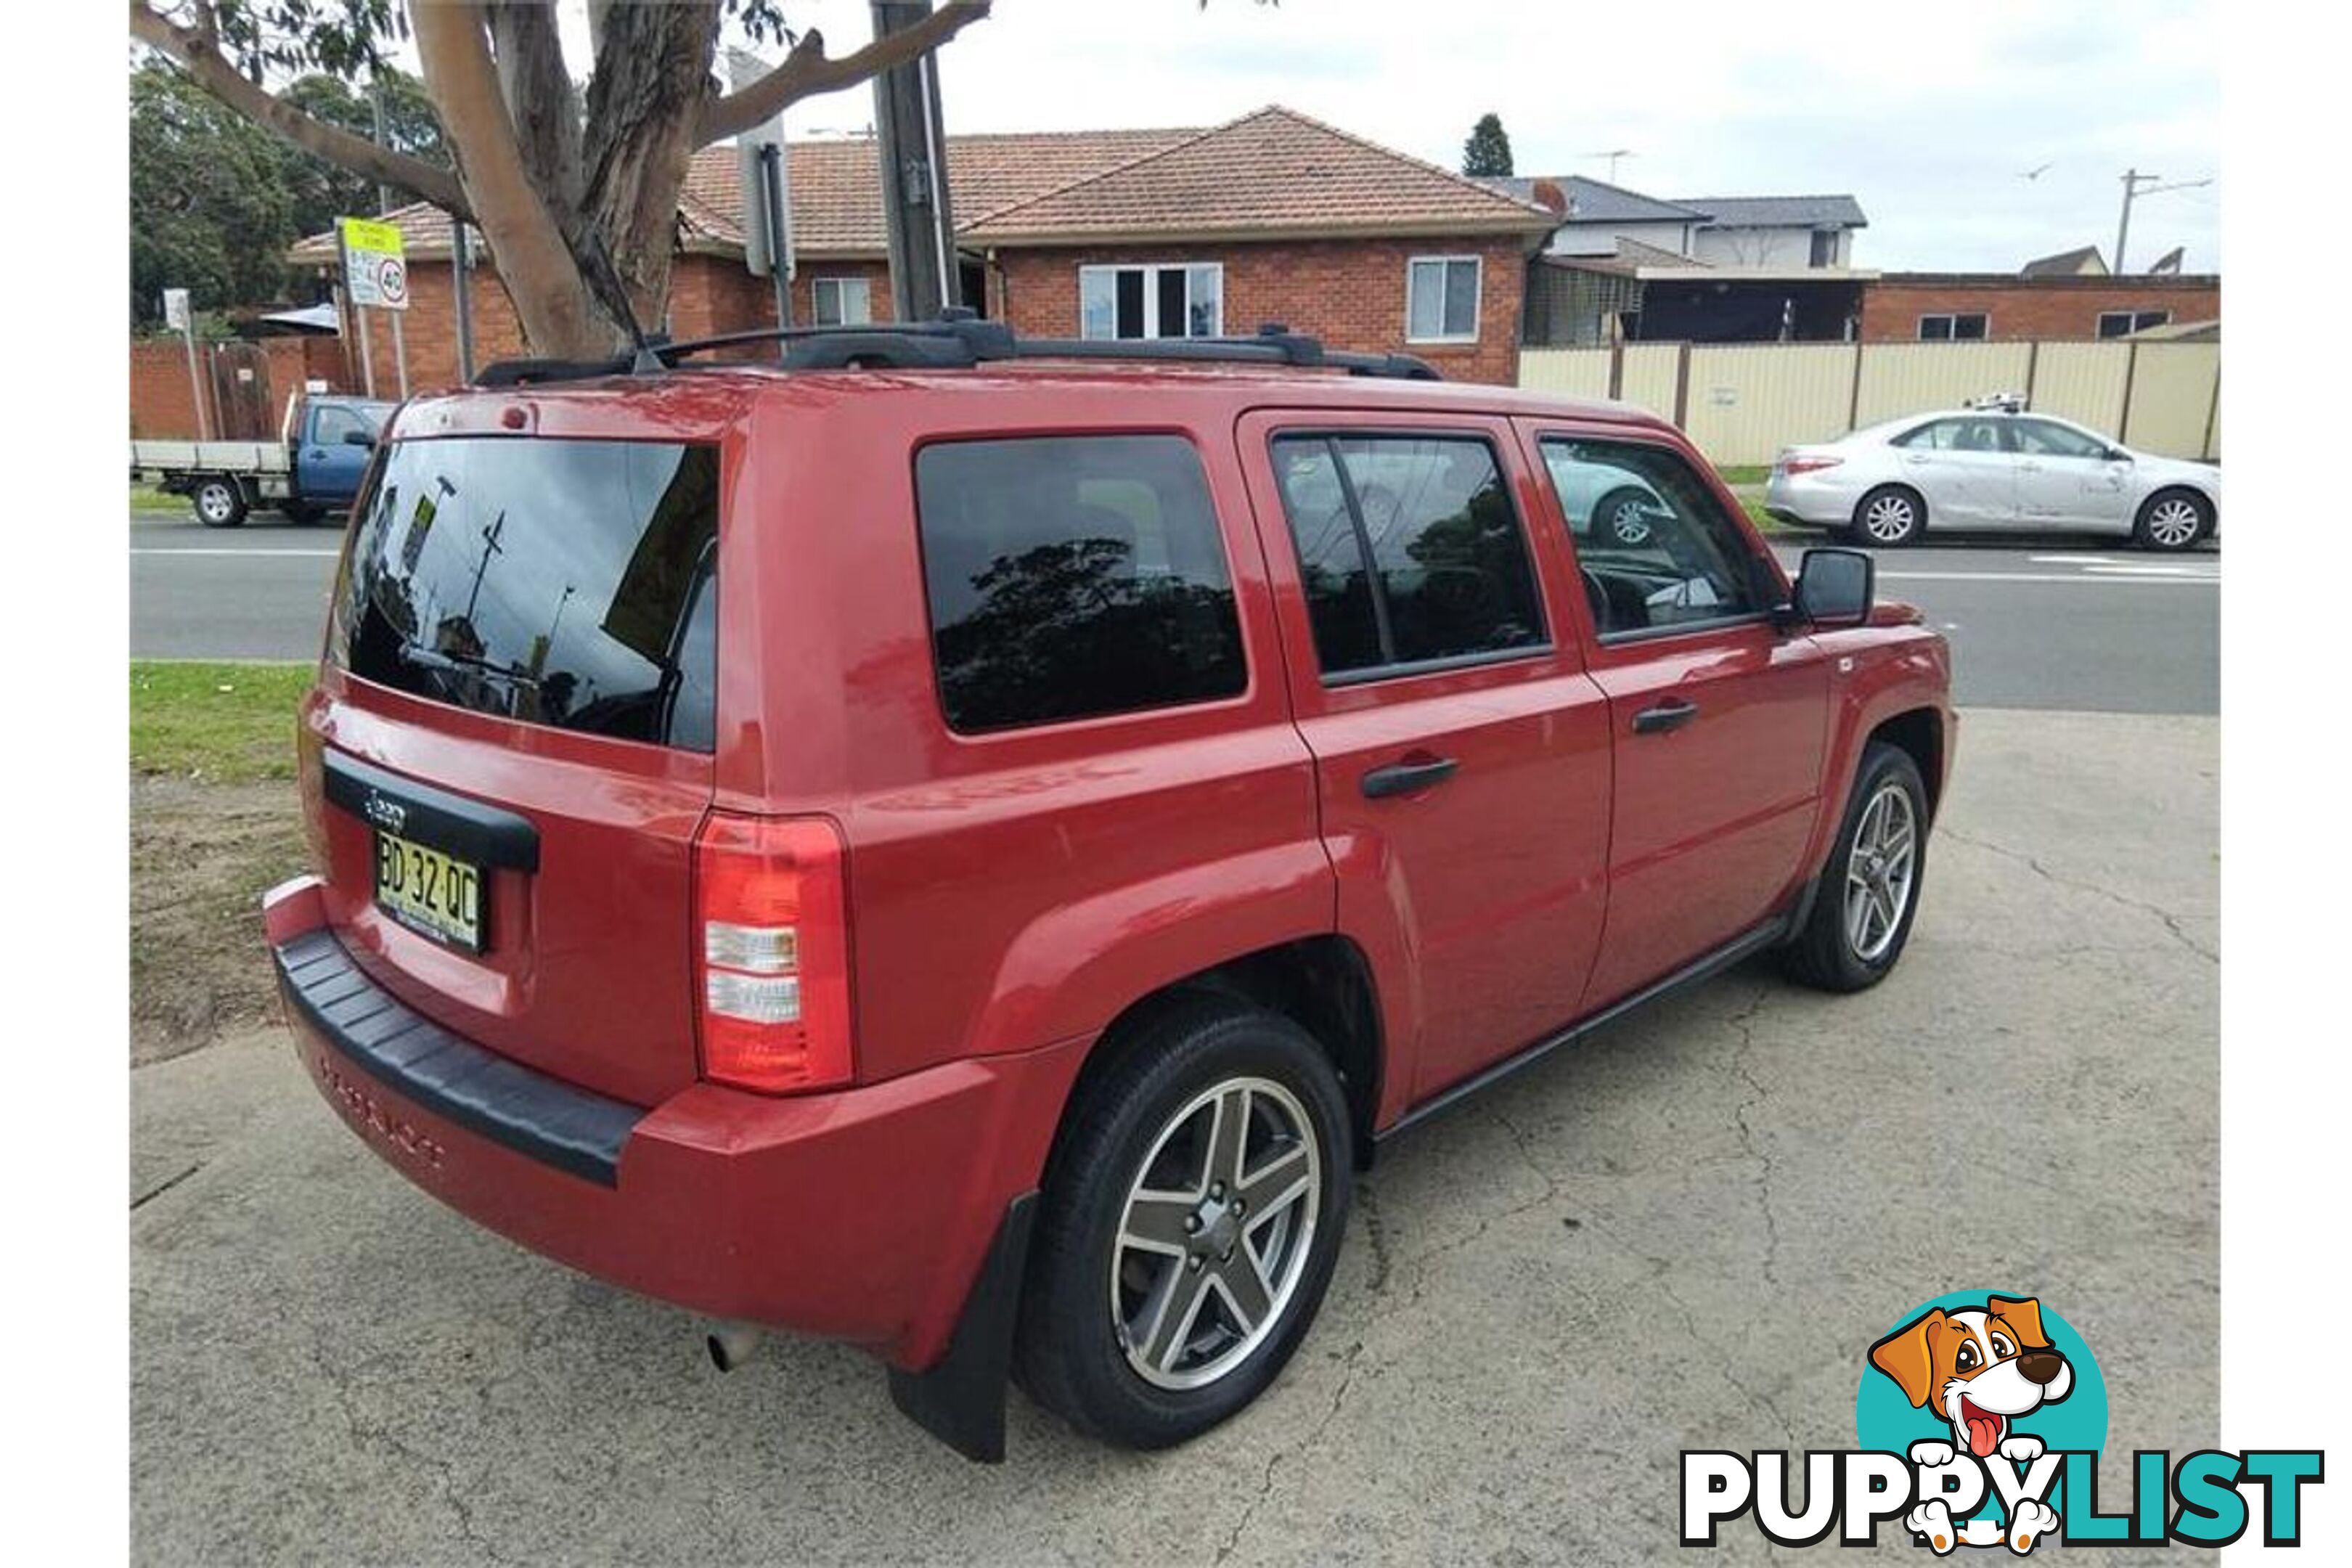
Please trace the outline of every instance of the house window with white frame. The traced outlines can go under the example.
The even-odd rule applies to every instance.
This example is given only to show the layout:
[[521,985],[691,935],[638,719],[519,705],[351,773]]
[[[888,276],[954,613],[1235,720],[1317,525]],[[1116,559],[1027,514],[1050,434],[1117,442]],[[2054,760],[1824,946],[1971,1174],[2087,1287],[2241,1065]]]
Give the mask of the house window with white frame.
[[1110,266],[1090,265],[1079,267],[1081,336],[1098,340],[1215,337],[1223,333],[1223,267],[1219,262],[1190,262]]
[[1984,341],[1989,335],[1989,315],[1981,312],[1922,314],[1918,319],[1917,340],[1923,342]]
[[847,326],[871,322],[870,280],[860,277],[818,277],[811,281],[814,324],[821,326]]
[[2166,310],[2127,310],[2100,312],[2096,323],[2096,336],[2101,339],[2119,338],[2168,324],[2171,313]]
[[1407,339],[1415,342],[1475,342],[1478,336],[1482,263],[1476,256],[1413,257],[1408,263]]

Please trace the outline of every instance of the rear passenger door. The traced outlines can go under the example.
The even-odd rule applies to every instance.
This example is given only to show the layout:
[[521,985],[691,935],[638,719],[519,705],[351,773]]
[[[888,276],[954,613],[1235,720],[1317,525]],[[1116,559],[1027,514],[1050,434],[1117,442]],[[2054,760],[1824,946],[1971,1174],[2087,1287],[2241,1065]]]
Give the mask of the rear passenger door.
[[2010,448],[2005,417],[1971,416],[1937,419],[1891,441],[1904,477],[1927,498],[1929,522],[1970,526],[1998,526],[2013,521],[2018,514],[2016,460]]
[[1582,432],[1530,424],[1534,449],[1558,489],[1570,492],[1636,484],[1657,497],[1649,531],[1635,544],[1602,530],[1570,537],[1565,516],[1547,496],[1545,525],[1576,552],[1591,675],[1607,694],[1616,756],[1606,936],[1584,1001],[1587,1011],[1619,1000],[1760,924],[1793,889],[1814,821],[1828,715],[1828,661],[1811,637],[1777,628],[1768,612],[1785,591],[1779,569],[1685,455],[1672,445],[1616,431]]
[[1607,706],[1554,606],[1569,571],[1559,543],[1534,541],[1526,524],[1534,488],[1504,420],[1380,416],[1319,411],[1245,416],[1238,437],[1272,582],[1297,722],[1316,759],[1322,835],[1339,872],[1339,927],[1367,948],[1381,984],[1393,1061],[1412,1063],[1409,1091],[1390,1085],[1383,1109],[1426,1097],[1547,1034],[1573,1016],[1600,939],[1610,792]]

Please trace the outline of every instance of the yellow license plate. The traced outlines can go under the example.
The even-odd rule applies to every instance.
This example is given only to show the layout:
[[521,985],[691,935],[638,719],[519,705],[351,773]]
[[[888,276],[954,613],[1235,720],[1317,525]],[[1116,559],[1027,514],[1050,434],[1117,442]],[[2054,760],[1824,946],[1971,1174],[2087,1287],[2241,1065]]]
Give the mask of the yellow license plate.
[[374,838],[374,897],[379,908],[402,923],[436,940],[477,953],[484,950],[485,930],[481,871],[476,867],[434,848],[379,830]]

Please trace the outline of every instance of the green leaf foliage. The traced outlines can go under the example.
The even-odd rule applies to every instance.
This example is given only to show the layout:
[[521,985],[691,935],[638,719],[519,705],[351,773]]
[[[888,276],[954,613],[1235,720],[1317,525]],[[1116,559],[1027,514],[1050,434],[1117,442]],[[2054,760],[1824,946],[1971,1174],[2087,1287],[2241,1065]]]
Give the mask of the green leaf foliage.
[[1462,169],[1464,174],[1475,177],[1510,176],[1514,172],[1513,158],[1509,140],[1497,114],[1490,111],[1481,116],[1465,144]]

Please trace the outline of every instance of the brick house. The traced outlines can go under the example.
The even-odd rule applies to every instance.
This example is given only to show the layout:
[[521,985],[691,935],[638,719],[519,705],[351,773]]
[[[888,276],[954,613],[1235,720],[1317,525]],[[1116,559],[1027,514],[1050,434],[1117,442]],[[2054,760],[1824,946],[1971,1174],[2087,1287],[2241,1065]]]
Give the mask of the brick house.
[[[966,303],[1028,335],[1111,338],[1249,333],[1268,321],[1320,336],[1333,348],[1421,354],[1451,379],[1515,382],[1528,260],[1558,220],[1553,213],[1276,105],[1217,127],[949,137],[950,189]],[[888,319],[887,243],[873,141],[795,142],[789,148],[796,323]],[[772,286],[743,267],[744,218],[736,150],[722,146],[698,153],[681,198],[668,330],[682,338],[773,324]],[[448,217],[420,205],[387,216],[404,230],[413,301],[404,322],[412,388],[457,381]],[[477,364],[524,352],[513,310],[478,243],[472,300]],[[390,331],[380,311],[369,313],[377,388],[393,386]],[[332,235],[299,241],[289,258],[331,274],[337,254]]]
[[2221,281],[2218,275],[2000,274],[1889,272],[1880,276],[1864,289],[1860,336],[1864,342],[2074,340],[2119,337],[2150,330],[2220,321]]

